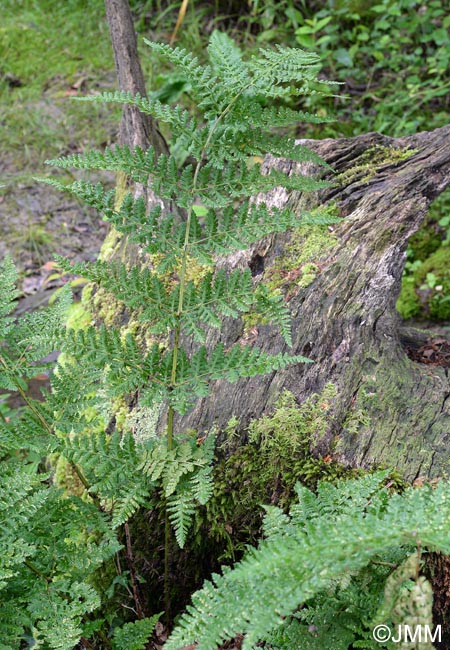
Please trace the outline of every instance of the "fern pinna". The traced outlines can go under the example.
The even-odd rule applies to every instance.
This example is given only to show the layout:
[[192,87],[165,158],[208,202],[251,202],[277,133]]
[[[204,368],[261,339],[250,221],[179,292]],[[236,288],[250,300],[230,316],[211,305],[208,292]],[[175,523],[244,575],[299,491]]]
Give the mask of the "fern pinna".
[[[173,108],[155,100],[120,92],[85,97],[88,101],[130,104],[170,126],[172,154],[156,156],[155,151],[123,146],[48,161],[56,167],[121,171],[138,183],[148,183],[156,195],[174,207],[169,212],[158,205],[148,210],[143,198],[134,198],[130,192],[117,207],[113,193],[83,180],[65,186],[52,178],[45,181],[78,197],[95,208],[121,232],[137,243],[152,257],[150,266],[135,266],[101,261],[73,266],[59,259],[64,270],[88,277],[132,311],[137,311],[148,336],[154,336],[154,343],[144,350],[133,333],[122,334],[112,328],[91,328],[68,335],[70,356],[81,366],[95,367],[95,393],[112,399],[139,392],[139,407],[168,407],[167,418],[166,453],[173,453],[179,446],[173,432],[174,412],[185,413],[199,397],[207,395],[210,382],[219,379],[231,381],[284,368],[289,364],[309,361],[303,357],[284,354],[270,355],[256,347],[236,345],[226,350],[222,344],[205,346],[207,328],[220,328],[223,317],[237,317],[251,311],[278,325],[287,344],[291,343],[288,308],[281,294],[253,284],[250,269],[230,272],[215,269],[215,259],[238,249],[242,249],[265,236],[300,224],[302,216],[289,209],[270,209],[262,202],[251,201],[255,193],[268,191],[277,186],[304,191],[318,190],[326,183],[300,175],[288,176],[278,171],[262,174],[261,158],[266,152],[323,165],[318,156],[292,139],[273,133],[273,127],[286,127],[302,120],[321,121],[318,117],[290,109],[283,102],[293,95],[317,92],[318,56],[295,49],[261,50],[260,56],[245,60],[236,45],[224,34],[214,31],[209,46],[209,64],[202,65],[184,50],[147,42],[154,55],[161,56],[180,69],[192,86],[191,98],[196,101],[196,117],[180,107]],[[166,495],[173,500],[168,509],[179,543],[184,544],[186,525],[195,500],[194,479]],[[80,393],[92,397],[84,372]],[[192,478],[198,469],[191,454]],[[191,277],[190,268],[199,268],[198,278]],[[209,479],[203,467],[199,469],[204,480]],[[184,345],[192,338],[195,346]]]

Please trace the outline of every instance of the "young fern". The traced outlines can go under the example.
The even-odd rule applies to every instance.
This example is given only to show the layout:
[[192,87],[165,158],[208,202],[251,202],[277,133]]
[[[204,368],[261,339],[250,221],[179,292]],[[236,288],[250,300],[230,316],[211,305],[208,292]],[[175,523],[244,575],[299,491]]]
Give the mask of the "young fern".
[[[291,344],[289,309],[282,296],[254,283],[249,269],[230,272],[214,269],[217,258],[245,248],[268,235],[305,223],[334,221],[323,216],[299,215],[289,208],[278,210],[252,198],[279,185],[291,190],[312,191],[325,187],[325,182],[301,175],[289,176],[279,171],[263,172],[261,160],[266,153],[326,166],[313,151],[273,132],[273,127],[284,128],[302,121],[323,121],[318,117],[290,109],[282,104],[293,95],[317,92],[318,56],[295,49],[262,50],[259,58],[246,59],[228,36],[214,31],[209,48],[210,63],[204,66],[184,50],[148,42],[151,51],[177,66],[190,81],[198,112],[194,118],[184,109],[167,106],[158,101],[119,92],[88,97],[84,100],[132,105],[170,127],[172,153],[157,155],[155,151],[122,146],[49,161],[54,167],[120,171],[136,182],[150,184],[155,195],[171,204],[170,211],[158,205],[148,210],[144,200],[129,194],[116,206],[114,193],[82,180],[66,186],[54,179],[41,180],[71,194],[97,209],[116,229],[138,243],[153,259],[148,268],[104,261],[72,265],[59,258],[62,269],[91,279],[138,317],[153,343],[145,347],[136,334],[101,325],[63,332],[59,322],[70,298],[66,292],[52,311],[23,321],[19,347],[1,366],[5,388],[16,388],[18,376],[31,376],[27,364],[36,362],[52,349],[62,350],[62,360],[52,378],[52,390],[44,405],[30,406],[31,418],[52,451],[57,451],[70,465],[101,516],[108,515],[111,534],[157,494],[162,494],[166,504],[166,587],[168,591],[168,524],[172,523],[179,546],[184,546],[196,505],[206,503],[212,491],[213,436],[198,444],[196,436],[174,431],[174,413],[185,414],[199,397],[207,396],[212,380],[234,381],[309,361],[300,355],[270,354],[250,345],[206,345],[208,328],[220,329],[223,317],[237,318],[250,311],[277,325],[287,344]],[[132,434],[115,428],[114,404],[131,402],[157,412],[164,403],[167,407],[167,434],[165,439],[153,432],[142,442],[135,441]],[[13,271],[6,266],[6,296],[14,296]],[[44,633],[51,647],[58,647],[50,629]],[[9,320],[3,320],[4,331],[12,342]],[[199,278],[190,277],[191,266],[202,269]],[[79,632],[74,613],[73,639]],[[275,100],[279,106],[266,106]]]

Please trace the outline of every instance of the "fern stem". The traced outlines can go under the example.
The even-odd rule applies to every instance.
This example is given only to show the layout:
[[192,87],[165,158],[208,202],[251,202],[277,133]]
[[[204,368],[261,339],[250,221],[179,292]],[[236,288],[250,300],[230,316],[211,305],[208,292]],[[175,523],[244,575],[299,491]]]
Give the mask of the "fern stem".
[[[193,177],[192,190],[192,202],[187,211],[186,226],[182,252],[181,266],[179,280],[179,295],[174,332],[173,352],[171,373],[170,388],[174,390],[177,379],[177,366],[181,332],[180,318],[183,312],[186,282],[190,232],[194,200],[197,188],[198,176],[207,150],[218,125],[227,114],[238,99],[254,82],[252,81],[235,96],[212,124],[198,160]],[[165,516],[165,542],[164,565],[164,599],[167,618],[170,608],[170,573],[169,569],[170,541],[170,525],[166,501]],[[167,430],[166,434],[168,451],[173,448],[174,424],[174,410],[173,405],[169,404],[167,419]]]
[[27,566],[34,574],[42,579],[48,584],[49,584],[50,580],[29,560],[25,558],[24,562],[25,566]]
[[130,571],[130,575],[133,597],[136,608],[136,612],[138,619],[143,619],[145,615],[141,602],[137,583],[135,561],[131,541],[131,537],[128,522],[125,522],[124,526],[126,542],[126,555]]
[[[188,257],[190,230],[193,207],[191,204],[187,210],[186,227],[182,253],[182,259],[179,282],[180,290],[176,317],[178,321],[174,330],[174,336],[173,355],[171,377],[171,387],[174,388],[176,381],[178,354],[181,330],[179,319],[183,312],[184,296],[186,284],[186,274]],[[239,92],[216,119],[211,128],[202,150],[194,172],[192,188],[192,196],[194,201],[197,185],[198,177],[205,155],[214,133],[219,123],[223,119],[240,96],[252,84],[248,84],[248,86]],[[171,404],[169,406],[168,414],[167,437],[168,450],[173,447],[173,422],[174,410]]]

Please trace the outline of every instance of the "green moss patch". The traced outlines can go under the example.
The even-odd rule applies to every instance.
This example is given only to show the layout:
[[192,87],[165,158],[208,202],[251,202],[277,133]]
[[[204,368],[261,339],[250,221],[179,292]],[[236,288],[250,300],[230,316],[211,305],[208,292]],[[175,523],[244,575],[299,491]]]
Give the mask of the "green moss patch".
[[392,165],[408,159],[417,152],[417,150],[408,148],[399,148],[391,146],[386,147],[377,145],[369,148],[360,155],[354,165],[337,176],[336,179],[337,183],[343,186],[351,185],[355,180],[367,184],[373,177],[378,169],[385,165]]
[[220,549],[219,561],[233,559],[250,543],[255,543],[259,537],[264,505],[275,504],[287,509],[295,495],[294,488],[297,481],[314,488],[319,480],[335,480],[342,477],[355,475],[359,470],[350,469],[328,458],[314,458],[309,452],[311,444],[323,435],[329,423],[329,412],[331,401],[336,394],[335,385],[327,384],[321,393],[312,396],[299,406],[291,392],[285,391],[277,401],[273,413],[252,421],[248,429],[248,443],[231,450],[237,420],[229,422],[226,447],[219,451],[217,462],[214,469],[214,493],[210,500],[197,516],[194,546],[204,543],[206,530],[208,540]]
[[330,251],[337,244],[337,237],[329,231],[328,226],[303,226],[293,230],[289,241],[282,255],[276,259],[272,267],[266,272],[263,282],[272,291],[282,290],[288,297],[292,297],[302,288],[309,286],[321,272],[320,261],[325,257],[329,256]]

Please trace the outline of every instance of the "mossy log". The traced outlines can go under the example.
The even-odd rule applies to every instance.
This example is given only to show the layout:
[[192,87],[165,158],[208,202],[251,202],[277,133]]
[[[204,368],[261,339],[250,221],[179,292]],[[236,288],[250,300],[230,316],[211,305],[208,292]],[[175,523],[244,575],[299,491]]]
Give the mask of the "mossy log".
[[[294,344],[289,351],[274,328],[249,321],[226,321],[221,337],[227,347],[240,340],[274,353],[288,351],[309,357],[314,363],[293,366],[289,370],[231,384],[216,382],[209,397],[198,402],[192,413],[176,422],[178,429],[193,428],[201,432],[216,427],[222,431],[233,416],[238,419],[243,438],[249,421],[271,410],[279,394],[288,388],[300,403],[310,396],[321,392],[326,384],[333,383],[337,391],[329,410],[329,425],[325,433],[311,442],[313,453],[353,467],[389,466],[399,469],[407,479],[448,474],[450,438],[450,388],[446,369],[418,364],[407,356],[404,348],[422,341],[424,334],[404,328],[394,306],[399,295],[408,239],[420,228],[431,202],[450,184],[450,126],[396,140],[373,132],[353,138],[302,142],[321,155],[335,170],[324,175],[334,184],[317,194],[304,195],[279,189],[257,199],[278,207],[293,205],[299,213],[323,204],[343,218],[333,229],[304,229],[265,240],[249,250],[218,262],[227,268],[250,266],[255,280],[283,290],[292,310]],[[123,0],[106,0],[120,89],[145,92],[142,71],[136,68],[136,43],[129,10]],[[124,111],[120,138],[123,143],[145,146],[150,142],[161,152],[166,146],[154,121],[146,122],[136,110]],[[120,259],[129,263],[145,263],[145,255],[113,231],[102,253],[103,259]],[[264,168],[276,167],[290,174],[305,173],[324,176],[323,169],[268,157]],[[110,299],[93,294],[90,309],[102,320]],[[138,193],[146,192],[149,204],[159,200],[149,190],[140,187]],[[126,317],[122,310],[114,316],[121,325]],[[210,331],[209,344],[217,342],[217,331]]]
[[[302,246],[309,250],[307,230],[276,237],[261,242],[250,251],[219,261],[225,267],[250,266],[257,282],[270,282],[276,274],[291,284],[285,292],[291,308],[293,320],[293,347],[289,350],[272,327],[255,324],[248,328],[240,321],[227,321],[221,336],[226,346],[244,340],[273,353],[289,351],[309,357],[314,363],[294,366],[285,371],[240,381],[233,385],[216,381],[209,397],[201,400],[189,415],[179,419],[178,426],[204,431],[214,427],[223,429],[232,416],[238,418],[243,435],[250,420],[268,412],[283,389],[290,389],[300,403],[331,381],[338,391],[329,410],[329,425],[324,435],[312,441],[313,453],[332,458],[351,467],[387,466],[396,468],[408,479],[443,476],[449,472],[450,430],[450,386],[446,368],[430,366],[411,361],[404,348],[422,341],[424,334],[404,327],[396,310],[408,240],[422,224],[430,204],[450,183],[450,126],[398,139],[371,133],[352,138],[302,142],[322,156],[335,170],[324,175],[334,185],[313,196],[278,189],[260,199],[279,208],[289,204],[301,212],[316,205],[329,205],[343,220],[331,228],[322,228],[323,248],[310,246],[311,256],[301,255]],[[265,168],[275,167],[291,174],[299,173],[324,174],[315,167],[267,157]],[[302,268],[306,262],[309,280],[302,282]],[[292,249],[301,251],[296,269]],[[210,331],[209,344],[217,341],[216,331]],[[282,268],[289,248],[289,268]],[[310,234],[317,238],[317,227]],[[301,239],[292,245],[293,236]]]

